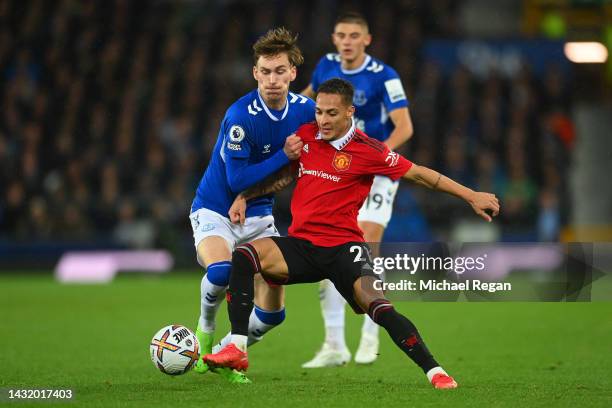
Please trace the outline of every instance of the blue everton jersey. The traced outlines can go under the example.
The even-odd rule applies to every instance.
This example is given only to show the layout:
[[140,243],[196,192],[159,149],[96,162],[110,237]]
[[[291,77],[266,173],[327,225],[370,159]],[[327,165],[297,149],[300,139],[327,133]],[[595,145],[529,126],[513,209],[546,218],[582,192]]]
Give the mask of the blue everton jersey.
[[[285,107],[279,111],[268,108],[264,103],[258,91],[254,90],[238,100],[228,109],[222,122],[210,162],[200,182],[191,208],[192,212],[204,207],[228,218],[227,213],[236,196],[241,192],[264,179],[290,162],[282,150],[286,137],[293,133],[303,124],[314,120],[314,101],[299,94],[289,93]],[[258,216],[272,214],[273,196],[267,195],[248,201],[247,216]]]
[[331,53],[321,58],[312,76],[311,86],[315,92],[322,83],[331,78],[341,78],[349,81],[355,89],[353,103],[356,108],[355,117],[357,126],[369,136],[384,142],[393,130],[393,124],[388,115],[392,110],[409,106],[400,78],[394,69],[380,61],[368,55],[361,67],[353,70],[344,70],[341,66],[340,55]]

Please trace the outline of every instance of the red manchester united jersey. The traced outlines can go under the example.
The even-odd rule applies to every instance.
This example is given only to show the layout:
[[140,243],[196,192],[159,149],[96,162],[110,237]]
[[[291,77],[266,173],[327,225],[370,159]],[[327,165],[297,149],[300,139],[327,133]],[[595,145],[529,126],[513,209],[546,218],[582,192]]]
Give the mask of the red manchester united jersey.
[[341,138],[331,142],[323,140],[319,137],[317,124],[313,122],[301,126],[296,133],[302,140],[304,144],[301,156],[296,165],[299,166],[297,183],[292,197],[291,208],[293,220],[288,232],[290,236],[307,240],[318,246],[330,247],[352,242],[364,242],[363,233],[358,226],[357,215],[370,190],[374,175],[384,175],[396,181],[407,172],[412,165],[410,161],[392,151],[384,144],[372,138],[355,128],[354,122],[348,133]]

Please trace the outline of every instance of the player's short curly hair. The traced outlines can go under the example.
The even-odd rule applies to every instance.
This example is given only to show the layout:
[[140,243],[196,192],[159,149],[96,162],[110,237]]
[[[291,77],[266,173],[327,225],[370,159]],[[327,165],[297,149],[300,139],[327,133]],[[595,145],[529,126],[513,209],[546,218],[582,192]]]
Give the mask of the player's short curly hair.
[[322,83],[319,87],[317,91],[318,94],[322,93],[339,95],[342,99],[346,105],[351,106],[353,102],[354,88],[350,82],[340,78],[332,78]]
[[283,27],[271,29],[265,34],[259,38],[253,46],[253,52],[254,64],[257,65],[257,62],[260,56],[267,56],[265,57],[275,56],[282,53],[286,53],[288,57],[289,61],[292,66],[298,66],[302,64],[304,60],[301,50],[297,45],[298,36],[293,34],[288,30]]

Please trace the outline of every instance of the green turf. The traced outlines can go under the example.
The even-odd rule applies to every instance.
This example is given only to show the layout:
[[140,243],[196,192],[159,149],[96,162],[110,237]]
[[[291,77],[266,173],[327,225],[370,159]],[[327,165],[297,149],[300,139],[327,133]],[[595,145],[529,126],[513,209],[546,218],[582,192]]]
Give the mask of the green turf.
[[[459,390],[434,391],[419,370],[382,333],[381,356],[374,366],[360,367],[353,363],[339,369],[303,370],[299,365],[313,356],[323,337],[316,285],[291,286],[287,291],[287,321],[250,351],[252,385],[232,385],[212,374],[200,375],[193,373],[178,377],[165,376],[155,369],[149,359],[148,346],[151,336],[165,324],[182,323],[194,329],[199,301],[199,275],[192,273],[164,277],[122,276],[110,285],[59,285],[48,276],[28,277],[0,275],[0,325],[2,340],[0,387],[32,388],[67,387],[75,389],[76,399],[72,406],[171,406],[226,407],[369,406],[573,406],[612,406],[612,303],[397,303],[397,307],[415,322],[436,357],[459,382]],[[355,351],[361,319],[348,314],[348,345]],[[219,321],[222,334],[228,327],[224,306]]]

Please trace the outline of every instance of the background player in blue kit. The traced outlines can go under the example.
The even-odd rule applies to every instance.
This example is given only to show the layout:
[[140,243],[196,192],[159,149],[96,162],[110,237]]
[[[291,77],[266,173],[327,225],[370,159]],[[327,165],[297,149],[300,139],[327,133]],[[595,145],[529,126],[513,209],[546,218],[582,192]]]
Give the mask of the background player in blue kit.
[[[210,162],[199,184],[191,209],[190,217],[198,261],[207,271],[201,282],[201,312],[196,331],[203,355],[212,352],[216,313],[224,297],[230,274],[232,252],[235,246],[259,238],[278,235],[272,214],[273,196],[269,195],[249,201],[244,225],[233,225],[228,218],[228,211],[237,194],[266,178],[299,156],[302,148],[302,142],[295,135],[289,136],[301,125],[314,120],[314,102],[306,97],[289,92],[289,84],[296,78],[296,69],[303,61],[302,53],[296,44],[297,39],[287,30],[281,28],[269,31],[253,45],[254,63],[253,74],[258,84],[257,89],[250,92],[231,105],[223,119]],[[256,307],[250,318],[249,329],[249,344],[256,342],[268,331],[285,320],[283,287],[271,287],[261,279],[256,281]],[[200,359],[196,365],[195,370],[202,373],[209,369]],[[243,376],[229,374],[231,381],[249,381]]]
[[[391,150],[398,148],[412,136],[413,128],[408,108],[408,103],[401,80],[394,69],[366,53],[366,48],[372,41],[367,22],[363,16],[357,13],[346,13],[336,20],[332,40],[338,52],[325,55],[319,62],[314,71],[310,85],[302,91],[303,95],[313,98],[320,84],[329,79],[337,77],[350,81],[355,90],[353,103],[356,108],[355,119],[357,127],[369,135],[387,144]],[[345,342],[344,329],[345,301],[329,280],[321,281],[321,306],[325,324],[326,335],[324,344],[312,360],[304,364],[304,368],[312,368],[341,365],[347,363],[351,356]],[[380,242],[386,227],[391,217],[393,202],[399,184],[383,176],[376,176],[367,199],[359,213],[358,220],[366,242]],[[378,327],[366,314],[362,330],[361,341],[355,357],[356,363],[368,364],[374,362],[378,355]]]

